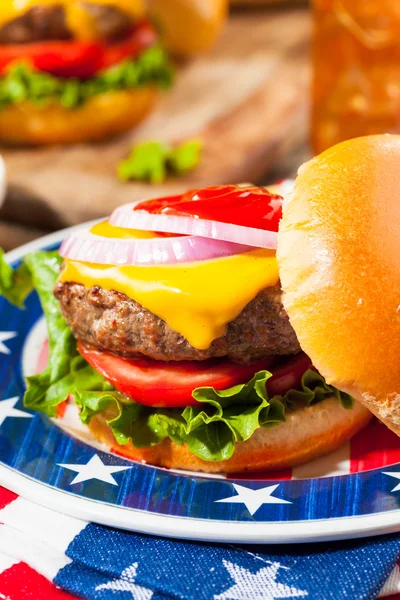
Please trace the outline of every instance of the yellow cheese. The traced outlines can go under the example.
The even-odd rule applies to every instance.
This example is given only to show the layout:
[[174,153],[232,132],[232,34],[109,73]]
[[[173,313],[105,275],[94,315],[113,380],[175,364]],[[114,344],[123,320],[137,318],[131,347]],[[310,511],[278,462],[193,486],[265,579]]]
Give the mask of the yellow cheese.
[[132,238],[143,239],[149,239],[157,237],[161,237],[153,232],[147,231],[135,230],[122,228],[111,225],[108,221],[104,221],[99,223],[92,227],[91,233],[96,235],[108,238],[121,239],[128,239]]
[[207,349],[214,339],[224,334],[227,326],[260,291],[277,283],[279,278],[277,263],[274,252],[262,249],[258,249],[250,252],[225,258],[200,262],[161,266],[133,266],[121,267],[97,265],[67,260],[59,281],[80,283],[89,288],[96,285],[108,290],[114,290],[122,293],[134,300],[166,322],[170,328],[182,334],[192,346],[198,349]]
[[[95,30],[91,17],[82,7],[82,0],[0,0],[0,27],[9,22],[21,16],[33,7],[38,6],[64,6],[66,10],[67,23],[77,39],[92,39],[95,35]],[[85,2],[100,5],[111,5],[130,15],[134,18],[144,15],[144,9],[143,0],[85,0]]]

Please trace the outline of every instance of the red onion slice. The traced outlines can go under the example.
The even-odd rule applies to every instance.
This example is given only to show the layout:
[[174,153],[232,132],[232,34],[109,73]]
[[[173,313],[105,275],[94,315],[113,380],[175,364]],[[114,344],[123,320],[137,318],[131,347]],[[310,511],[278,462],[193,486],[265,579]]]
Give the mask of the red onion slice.
[[251,246],[194,236],[178,237],[163,237],[147,239],[124,239],[108,238],[92,234],[87,231],[78,231],[69,236],[63,243],[60,249],[60,254],[63,258],[97,264],[125,266],[145,266],[165,264],[172,264],[201,261],[225,257],[246,252],[255,249]]
[[110,217],[109,221],[111,225],[131,229],[180,234],[191,236],[195,236],[261,248],[277,249],[277,233],[269,231],[197,218],[157,214],[151,214],[141,210],[132,210],[136,203],[131,203],[117,208]]

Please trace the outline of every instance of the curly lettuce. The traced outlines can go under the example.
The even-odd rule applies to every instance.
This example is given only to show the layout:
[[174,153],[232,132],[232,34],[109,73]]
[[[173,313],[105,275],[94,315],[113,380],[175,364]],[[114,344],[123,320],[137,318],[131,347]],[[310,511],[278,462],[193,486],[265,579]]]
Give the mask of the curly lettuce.
[[100,72],[96,76],[86,80],[81,80],[77,78],[60,78],[45,72],[37,70],[27,61],[13,63],[7,71],[4,76],[0,77],[0,108],[25,101],[29,101],[40,106],[53,101],[59,102],[64,108],[71,109],[77,108],[93,97],[110,91],[135,89],[152,84],[164,88],[170,87],[173,79],[173,69],[163,48],[159,46],[154,46],[145,50],[135,59],[127,60]]
[[167,144],[162,142],[152,141],[144,142],[135,146],[128,157],[119,164],[117,170],[118,177],[123,181],[129,181],[134,180],[148,182],[154,184],[163,183],[166,179],[168,175],[179,176],[183,175],[197,167],[200,161],[202,146],[200,139],[190,139],[173,148]]
[[33,289],[33,284],[31,275],[25,263],[21,263],[18,268],[14,270],[6,261],[4,252],[0,247],[0,295],[6,298],[11,303],[23,309],[25,298],[30,294]]

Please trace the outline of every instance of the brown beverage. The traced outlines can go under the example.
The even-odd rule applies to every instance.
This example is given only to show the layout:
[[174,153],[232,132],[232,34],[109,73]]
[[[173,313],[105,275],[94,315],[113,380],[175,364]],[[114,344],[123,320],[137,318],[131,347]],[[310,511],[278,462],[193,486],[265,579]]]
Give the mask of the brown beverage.
[[314,12],[314,41],[313,52],[314,72],[312,128],[312,144],[316,154],[343,140],[363,135],[390,132],[400,132],[400,0],[313,0]]

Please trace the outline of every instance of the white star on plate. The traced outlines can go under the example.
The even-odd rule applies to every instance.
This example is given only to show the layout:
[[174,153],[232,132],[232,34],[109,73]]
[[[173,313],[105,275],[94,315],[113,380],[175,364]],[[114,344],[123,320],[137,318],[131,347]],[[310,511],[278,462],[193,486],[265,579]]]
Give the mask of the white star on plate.
[[15,408],[14,408],[20,398],[18,396],[0,401],[0,427],[4,421],[8,417],[29,418],[33,418],[33,415],[30,414]]
[[[387,475],[396,479],[400,480],[400,472],[394,473],[387,472],[383,472],[383,474]],[[399,483],[390,491],[393,492],[400,490],[400,483]]]
[[221,600],[225,599],[234,600],[273,600],[279,598],[304,597],[308,595],[307,591],[301,590],[276,582],[277,573],[281,565],[273,561],[270,566],[262,568],[255,574],[246,569],[223,559],[223,563],[235,583],[232,587],[221,594],[214,596],[214,600]]
[[129,592],[132,594],[132,598],[136,600],[150,600],[153,595],[152,591],[144,587],[135,584],[135,580],[138,566],[138,563],[136,562],[122,572],[119,579],[115,579],[107,583],[99,585],[95,589],[95,591],[106,590]]
[[254,490],[238,484],[232,484],[237,493],[237,495],[215,501],[217,502],[232,503],[244,503],[251,515],[254,515],[259,508],[264,504],[286,504],[292,502],[270,495],[278,488],[279,484],[273,485],[263,488]]
[[12,354],[11,353],[11,351],[3,342],[10,340],[14,338],[18,335],[17,332],[10,332],[0,331],[0,353],[8,355]]
[[118,486],[118,484],[111,473],[115,473],[133,468],[128,466],[119,466],[105,465],[96,453],[86,464],[58,464],[58,466],[69,469],[78,473],[78,475],[71,481],[70,485],[72,485],[94,479]]

